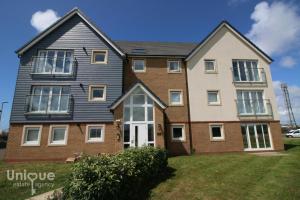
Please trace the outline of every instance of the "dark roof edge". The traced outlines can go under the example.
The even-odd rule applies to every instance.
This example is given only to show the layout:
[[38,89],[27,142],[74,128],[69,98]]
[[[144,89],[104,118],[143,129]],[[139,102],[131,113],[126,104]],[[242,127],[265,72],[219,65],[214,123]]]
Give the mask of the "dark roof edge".
[[[60,26],[62,25],[62,21],[66,20],[66,18],[71,17],[76,14],[84,20],[88,22],[86,23],[99,34],[98,35],[105,39],[109,41],[108,43],[111,47],[116,49],[117,53],[119,53],[123,58],[125,55],[125,54],[121,48],[110,38],[97,27],[87,16],[76,7],[74,8],[62,17],[47,28],[36,36],[34,37],[23,45],[23,46],[16,50],[15,53],[20,54],[21,51],[25,49],[29,45],[40,38],[41,39],[43,38],[50,33]],[[54,29],[55,26],[59,26],[55,28]]]

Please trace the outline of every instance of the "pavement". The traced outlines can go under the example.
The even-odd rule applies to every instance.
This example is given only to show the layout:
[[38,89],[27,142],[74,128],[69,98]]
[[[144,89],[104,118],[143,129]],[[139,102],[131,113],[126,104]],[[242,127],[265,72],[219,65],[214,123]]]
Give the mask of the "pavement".
[[277,152],[257,152],[253,153],[248,153],[252,155],[263,156],[287,156],[288,154],[287,153]]

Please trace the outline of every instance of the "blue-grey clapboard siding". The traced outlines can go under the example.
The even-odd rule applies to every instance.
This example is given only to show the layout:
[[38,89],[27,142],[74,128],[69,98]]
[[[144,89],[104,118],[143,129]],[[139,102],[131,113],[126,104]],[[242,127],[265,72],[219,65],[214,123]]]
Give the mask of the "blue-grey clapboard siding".
[[[20,63],[11,115],[11,123],[25,123],[60,122],[108,122],[113,120],[113,116],[108,107],[122,94],[122,85],[123,61],[121,57],[78,16],[76,15],[47,36],[22,55]],[[29,118],[24,115],[25,101],[26,95],[30,94],[31,85],[49,85],[53,84],[70,85],[71,90],[74,100],[74,108],[73,115],[69,118],[37,119]],[[74,50],[74,55],[78,62],[77,71],[77,75],[75,79],[36,79],[30,75],[32,69],[30,65],[30,60],[32,56],[36,56],[39,49],[70,49]],[[88,86],[91,84],[95,85],[100,84],[107,84],[106,98],[106,102],[88,102]],[[108,64],[91,64],[91,51],[97,49],[104,50],[108,50]],[[84,52],[83,47],[86,48],[88,55]],[[80,83],[83,84],[84,90],[80,87]]]

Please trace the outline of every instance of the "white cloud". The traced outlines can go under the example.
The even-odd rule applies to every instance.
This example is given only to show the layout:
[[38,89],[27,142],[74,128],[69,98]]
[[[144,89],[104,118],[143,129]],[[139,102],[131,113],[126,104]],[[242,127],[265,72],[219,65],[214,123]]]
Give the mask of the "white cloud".
[[264,1],[257,4],[252,14],[251,15],[251,19],[255,21],[252,25],[251,30],[245,35],[248,37],[256,44],[265,51],[269,54],[281,54],[286,52],[289,50],[299,48],[300,44],[300,17],[298,13],[298,7],[292,3],[280,2],[276,1],[270,4]]
[[286,68],[293,68],[296,64],[296,62],[294,58],[290,56],[286,56],[282,58],[280,62],[280,65]]
[[57,13],[53,10],[52,9],[48,9],[45,11],[38,11],[33,14],[31,20],[31,25],[39,32],[43,31],[44,30],[60,18]]
[[[278,110],[278,111],[280,115],[281,123],[287,123],[289,122],[288,113],[286,109],[283,92],[282,93],[281,86],[281,81],[273,81],[273,85],[275,92],[277,102]],[[288,86],[288,88],[290,99],[292,105],[292,109],[297,123],[299,126],[300,122],[300,88],[299,86],[291,85],[293,86]]]

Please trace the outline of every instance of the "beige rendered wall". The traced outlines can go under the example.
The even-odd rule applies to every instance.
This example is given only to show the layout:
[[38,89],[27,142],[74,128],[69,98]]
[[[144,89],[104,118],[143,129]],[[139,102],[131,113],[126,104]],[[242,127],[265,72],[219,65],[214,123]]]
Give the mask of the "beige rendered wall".
[[[261,87],[238,87],[238,89],[255,89],[264,90],[264,99],[270,99],[273,108],[274,120],[279,120],[275,95],[273,89],[270,68],[268,62],[230,30],[225,25],[187,62],[187,68],[189,91],[189,96],[191,115],[191,121],[234,121],[239,120],[237,116],[237,109],[235,101],[236,97],[236,88],[233,83],[232,66],[232,59],[253,59],[258,60],[258,68],[264,68],[267,78],[267,86]],[[219,90],[220,93],[221,105],[209,106],[207,100],[207,90]],[[213,74],[205,73],[204,64],[204,59],[216,59],[217,73]]]

